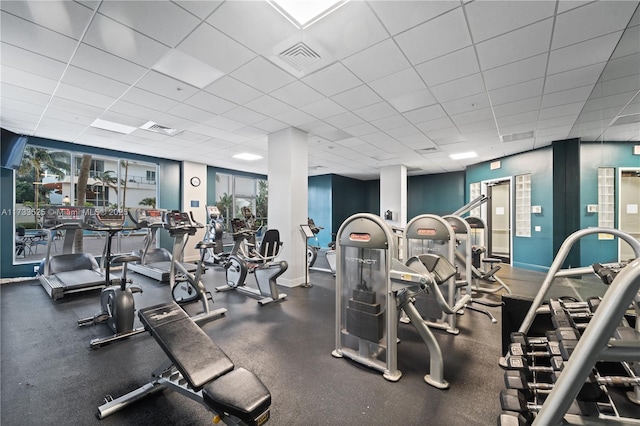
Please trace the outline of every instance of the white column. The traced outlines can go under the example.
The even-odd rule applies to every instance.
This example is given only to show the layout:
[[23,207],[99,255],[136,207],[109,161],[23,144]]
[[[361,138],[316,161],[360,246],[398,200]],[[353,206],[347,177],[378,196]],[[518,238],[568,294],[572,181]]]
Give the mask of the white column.
[[268,201],[268,228],[279,230],[281,240],[284,244],[279,258],[288,262],[288,269],[278,280],[278,284],[289,287],[293,287],[303,284],[305,280],[306,256],[306,241],[302,236],[300,225],[307,223],[308,207],[308,137],[306,132],[293,128],[288,128],[268,136],[268,182],[269,186]]
[[[380,215],[386,222],[392,226],[405,227],[407,222],[407,170],[405,165],[395,165],[381,168],[380,175]],[[392,215],[392,219],[385,219],[385,212],[390,211]]]
[[[207,166],[203,164],[186,161],[182,163],[182,177],[183,195],[181,205],[182,211],[189,212],[193,212],[194,217],[199,223],[206,224],[207,219],[205,209],[207,190]],[[189,241],[184,251],[184,261],[189,262],[199,260],[200,252],[194,248],[196,243],[204,238],[205,231],[204,228],[199,230],[196,234],[189,237]]]

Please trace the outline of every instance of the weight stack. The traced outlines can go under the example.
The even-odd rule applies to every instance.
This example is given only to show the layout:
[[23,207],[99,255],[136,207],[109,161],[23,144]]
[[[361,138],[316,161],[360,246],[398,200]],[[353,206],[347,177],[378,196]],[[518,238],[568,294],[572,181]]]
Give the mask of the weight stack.
[[348,333],[365,340],[377,343],[384,336],[384,317],[379,303],[376,302],[376,293],[374,292],[355,289],[352,294],[352,298],[348,300],[346,323],[346,328]]

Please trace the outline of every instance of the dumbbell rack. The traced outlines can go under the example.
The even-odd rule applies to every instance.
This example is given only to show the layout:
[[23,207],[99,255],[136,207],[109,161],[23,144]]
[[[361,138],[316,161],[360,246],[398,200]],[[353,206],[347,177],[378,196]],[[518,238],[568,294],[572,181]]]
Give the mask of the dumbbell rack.
[[[560,329],[572,328],[578,331],[579,340],[564,345],[561,338],[559,345],[564,347],[560,354],[560,362],[547,361],[541,366],[539,357],[518,357],[516,361],[509,359],[514,356],[507,354],[504,364],[509,368],[518,368],[531,372],[532,383],[526,383],[531,396],[519,390],[510,389],[501,392],[501,402],[504,410],[498,420],[498,425],[549,425],[570,424],[581,425],[640,424],[640,323],[640,243],[621,231],[602,228],[593,228],[574,232],[562,245],[538,294],[518,333],[518,339],[526,335],[536,315],[541,312],[551,312],[555,331],[547,334],[547,341]],[[548,307],[543,307],[542,302],[555,277],[588,272],[588,268],[577,268],[559,271],[561,266],[573,244],[582,237],[594,233],[609,233],[625,240],[632,246],[638,258],[623,268],[613,281],[599,304],[564,303],[556,300],[550,302]],[[544,376],[538,373],[544,373],[555,381],[543,391],[534,381]],[[609,385],[622,384],[630,385],[632,391],[626,394]],[[635,330],[625,321],[625,314],[635,319]],[[541,342],[545,340],[526,337],[530,341]],[[585,385],[590,379],[596,386]],[[589,386],[593,392],[585,391]]]

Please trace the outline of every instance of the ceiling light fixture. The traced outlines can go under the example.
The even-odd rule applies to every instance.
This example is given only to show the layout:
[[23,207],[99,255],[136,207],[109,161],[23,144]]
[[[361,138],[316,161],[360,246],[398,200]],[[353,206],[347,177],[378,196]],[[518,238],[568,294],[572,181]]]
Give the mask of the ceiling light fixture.
[[304,29],[323,18],[345,4],[349,0],[307,0],[303,1],[299,0],[266,0],[269,4],[281,14],[295,26],[300,29]]
[[475,152],[463,152],[465,153],[451,154],[448,156],[453,160],[459,160],[473,158],[478,157],[477,153]]
[[105,120],[97,119],[89,126],[92,127],[97,128],[123,134],[129,134],[136,130],[136,127],[126,125]]
[[252,161],[257,160],[263,158],[262,156],[254,154],[248,153],[240,153],[235,155],[231,157],[238,159],[249,161]]

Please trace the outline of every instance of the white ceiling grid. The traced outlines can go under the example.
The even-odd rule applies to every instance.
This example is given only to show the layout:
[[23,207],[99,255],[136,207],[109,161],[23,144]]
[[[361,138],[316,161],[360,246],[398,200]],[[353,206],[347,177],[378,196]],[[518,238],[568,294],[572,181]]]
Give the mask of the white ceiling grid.
[[[309,175],[332,173],[363,179],[378,178],[381,166],[405,164],[413,175],[463,170],[467,165],[549,145],[553,141],[579,136],[586,140],[640,141],[640,127],[631,114],[640,114],[640,24],[637,1],[457,1],[413,1],[353,0],[304,30],[297,29],[265,1],[1,1],[0,61],[1,71],[0,125],[8,130],[36,136],[259,173],[267,173],[268,134],[293,126],[309,132]],[[276,59],[285,44],[301,42],[322,55],[320,68],[291,72]],[[129,135],[90,127],[96,118],[138,128]],[[139,128],[149,120],[180,131],[172,137]],[[234,159],[233,155],[248,150],[265,158],[251,162]],[[476,151],[478,158],[454,161],[448,154]],[[524,139],[503,143],[502,136],[530,132]],[[609,126],[620,116],[630,124]]]

